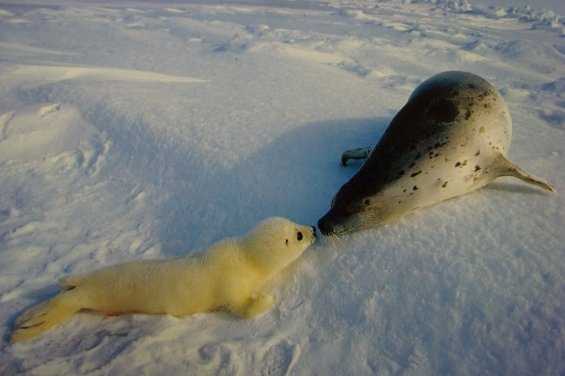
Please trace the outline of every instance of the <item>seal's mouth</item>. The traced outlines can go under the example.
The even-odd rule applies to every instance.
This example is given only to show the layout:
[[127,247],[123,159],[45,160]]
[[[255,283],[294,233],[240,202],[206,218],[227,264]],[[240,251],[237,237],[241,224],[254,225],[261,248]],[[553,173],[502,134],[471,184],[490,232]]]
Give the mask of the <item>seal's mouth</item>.
[[327,236],[334,235],[338,236],[349,232],[346,226],[336,222],[333,217],[331,211],[324,215],[318,222],[318,227],[323,235]]
[[364,211],[348,214],[343,214],[331,209],[318,221],[318,227],[323,235],[340,237],[344,235],[367,229],[373,226],[377,223],[381,223],[379,217],[374,216],[371,211]]

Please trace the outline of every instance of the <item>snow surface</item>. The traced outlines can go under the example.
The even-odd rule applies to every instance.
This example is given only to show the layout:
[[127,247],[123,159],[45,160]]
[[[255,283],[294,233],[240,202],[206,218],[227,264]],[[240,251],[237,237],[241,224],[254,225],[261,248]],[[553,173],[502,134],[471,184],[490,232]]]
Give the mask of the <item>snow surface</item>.
[[[223,4],[149,2],[76,2],[62,1],[0,1],[0,334],[0,375],[23,373],[43,375],[84,374],[234,374],[405,375],[460,374],[565,375],[565,20],[558,12],[563,3],[555,0],[546,9],[522,6],[522,2],[447,0],[406,1],[246,2]],[[201,249],[222,238],[243,233],[267,216],[278,215],[311,225],[325,212],[334,193],[359,167],[340,168],[339,156],[344,149],[374,144],[415,86],[427,77],[447,69],[467,70],[484,76],[501,89],[515,122],[510,158],[529,171],[552,181],[559,193],[551,195],[506,178],[487,188],[410,215],[394,224],[337,239],[324,239],[309,250],[274,288],[279,299],[275,310],[256,320],[244,321],[225,314],[201,314],[187,318],[135,315],[110,318],[84,313],[34,342],[12,346],[6,341],[13,321],[21,310],[54,294],[58,278],[127,260],[179,256]]]

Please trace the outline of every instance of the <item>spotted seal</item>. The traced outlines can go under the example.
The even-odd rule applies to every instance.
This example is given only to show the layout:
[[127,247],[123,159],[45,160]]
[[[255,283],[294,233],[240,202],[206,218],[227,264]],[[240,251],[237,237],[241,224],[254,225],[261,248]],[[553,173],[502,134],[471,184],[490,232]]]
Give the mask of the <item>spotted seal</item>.
[[379,142],[373,150],[362,148],[346,151],[342,157],[342,164],[346,164],[351,159],[367,159],[360,169],[336,194],[329,210],[317,223],[323,234],[341,234],[371,227],[390,221],[416,209],[428,206],[479,189],[500,176],[511,176],[549,191],[555,191],[548,183],[527,173],[506,158],[511,141],[512,125],[510,114],[504,100],[493,85],[475,74],[457,71],[448,71],[433,76],[418,86],[411,95],[406,103],[393,119]]

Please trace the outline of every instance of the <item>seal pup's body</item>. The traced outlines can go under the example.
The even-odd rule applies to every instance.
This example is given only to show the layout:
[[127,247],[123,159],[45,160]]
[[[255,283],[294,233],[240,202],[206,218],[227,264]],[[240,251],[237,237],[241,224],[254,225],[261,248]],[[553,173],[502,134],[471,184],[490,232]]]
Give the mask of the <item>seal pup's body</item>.
[[242,238],[230,238],[212,245],[207,251],[195,256],[176,259],[136,261],[107,267],[82,276],[71,276],[60,281],[62,291],[50,300],[40,304],[23,313],[17,320],[11,340],[15,342],[32,338],[64,321],[80,310],[91,310],[110,315],[130,313],[165,314],[180,316],[223,309],[245,318],[253,317],[268,310],[274,303],[273,297],[261,291],[268,281],[302,254],[316,239],[313,227],[299,225],[282,218],[272,218],[262,222]]

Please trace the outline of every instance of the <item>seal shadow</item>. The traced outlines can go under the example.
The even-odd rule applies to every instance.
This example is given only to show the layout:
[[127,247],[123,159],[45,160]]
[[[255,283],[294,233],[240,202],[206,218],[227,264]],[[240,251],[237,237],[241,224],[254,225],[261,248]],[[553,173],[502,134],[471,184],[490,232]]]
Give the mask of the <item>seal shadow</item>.
[[[188,190],[176,189],[160,209],[159,219],[161,250],[166,256],[178,256],[190,249],[201,249],[222,238],[239,235],[247,231],[262,219],[272,216],[283,216],[299,223],[312,224],[327,210],[334,194],[357,170],[361,164],[353,164],[345,168],[340,165],[341,153],[347,149],[374,145],[382,135],[391,118],[359,118],[355,119],[341,119],[308,123],[284,133],[230,169],[215,168],[197,176],[198,188]],[[214,232],[209,229],[212,223],[215,228]]]

